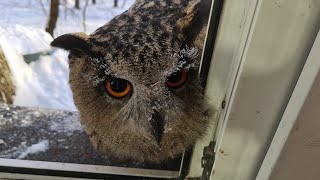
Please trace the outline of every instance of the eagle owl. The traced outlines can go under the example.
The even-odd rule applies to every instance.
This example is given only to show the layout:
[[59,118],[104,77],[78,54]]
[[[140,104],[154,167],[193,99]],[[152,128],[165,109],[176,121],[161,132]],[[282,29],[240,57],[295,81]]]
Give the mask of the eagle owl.
[[96,149],[103,154],[112,156],[124,160],[130,160],[136,162],[159,162],[170,159],[182,154],[184,150],[192,145],[205,131],[209,117],[213,113],[211,108],[206,102],[198,73],[200,64],[198,56],[202,49],[208,13],[210,8],[211,0],[137,0],[129,9],[98,29],[90,35],[83,33],[74,33],[62,35],[54,40],[51,45],[69,51],[70,83],[75,103],[80,113],[80,121]]

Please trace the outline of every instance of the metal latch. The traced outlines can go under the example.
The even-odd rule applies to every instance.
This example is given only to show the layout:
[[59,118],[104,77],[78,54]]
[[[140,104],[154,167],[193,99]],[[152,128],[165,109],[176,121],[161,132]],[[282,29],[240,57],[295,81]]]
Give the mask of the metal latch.
[[213,166],[215,159],[215,154],[214,150],[216,143],[217,142],[211,141],[210,140],[209,146],[204,147],[203,155],[201,163],[201,167],[203,168],[203,174],[202,172],[201,180],[209,180],[210,176]]

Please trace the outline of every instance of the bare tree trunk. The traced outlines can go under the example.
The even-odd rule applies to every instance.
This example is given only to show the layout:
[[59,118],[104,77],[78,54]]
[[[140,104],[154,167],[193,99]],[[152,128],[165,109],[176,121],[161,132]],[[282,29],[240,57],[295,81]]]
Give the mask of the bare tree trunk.
[[12,104],[13,102],[13,97],[15,93],[15,87],[13,81],[12,81],[10,72],[9,67],[7,63],[7,61],[0,47],[0,102],[2,102]]
[[114,0],[114,7],[118,7],[118,0]]
[[59,0],[51,0],[50,11],[49,17],[46,28],[46,30],[53,38],[53,33],[56,26],[57,19],[59,14]]
[[124,7],[126,3],[126,0],[123,0],[123,2],[121,8],[125,8]]
[[42,0],[39,1],[43,12],[44,12],[45,16],[48,16],[48,14],[45,8],[43,2],[42,4]]
[[89,0],[85,0],[85,5],[83,9],[82,16],[83,14],[83,29],[85,33],[86,31],[86,11],[88,4]]
[[96,4],[96,0],[92,0],[92,4]]
[[80,4],[79,0],[75,0],[75,7],[76,9],[80,9]]

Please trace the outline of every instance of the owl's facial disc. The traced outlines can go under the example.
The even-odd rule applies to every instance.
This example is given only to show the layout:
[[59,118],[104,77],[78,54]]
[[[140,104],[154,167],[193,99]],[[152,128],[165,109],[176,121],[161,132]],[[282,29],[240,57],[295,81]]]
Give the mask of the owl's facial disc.
[[[117,78],[113,75],[110,75],[105,78],[103,85],[105,91],[106,91],[107,95],[113,98],[119,99],[121,102],[123,97],[129,97],[123,100],[126,101],[131,98],[132,94],[134,93],[133,90],[134,85],[129,81],[121,78]],[[170,91],[177,90],[183,87],[186,83],[188,79],[188,71],[185,67],[181,67],[176,71],[167,76],[164,76],[165,80],[162,84],[155,83],[159,86]],[[151,106],[153,110],[151,111],[149,125],[151,126],[149,132],[154,138],[156,142],[160,145],[165,130],[165,126],[166,122],[160,113],[161,109],[153,109],[153,105]],[[154,104],[158,99],[151,98],[150,100],[151,104]],[[145,85],[151,89],[155,86],[154,83],[151,85]],[[157,92],[152,92],[153,96],[158,96]],[[134,79],[133,82],[138,83]],[[140,98],[146,98],[141,96],[140,96]],[[136,90],[139,91],[139,88]]]

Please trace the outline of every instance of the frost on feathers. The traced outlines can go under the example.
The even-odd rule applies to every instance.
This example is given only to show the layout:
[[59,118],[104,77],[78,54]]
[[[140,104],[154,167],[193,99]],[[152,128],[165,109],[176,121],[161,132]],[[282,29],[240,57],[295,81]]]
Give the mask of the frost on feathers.
[[[172,64],[173,69],[171,69],[168,71],[163,73],[167,76],[177,71],[181,68],[183,67],[187,69],[194,68],[195,66],[194,60],[199,56],[198,48],[196,47],[188,47],[186,44],[185,48],[181,49],[179,53],[177,54],[173,54],[172,57],[167,57],[177,59],[177,60],[173,62],[178,64]],[[111,59],[106,59],[102,57],[94,57],[88,56],[86,61],[89,61],[91,66],[90,68],[92,68],[96,71],[103,71],[105,76],[99,77],[95,74],[84,74],[84,76],[87,80],[91,81],[94,86],[97,86],[104,81],[106,76],[113,76],[112,75],[112,73],[108,67],[111,65],[107,63],[112,63]]]

